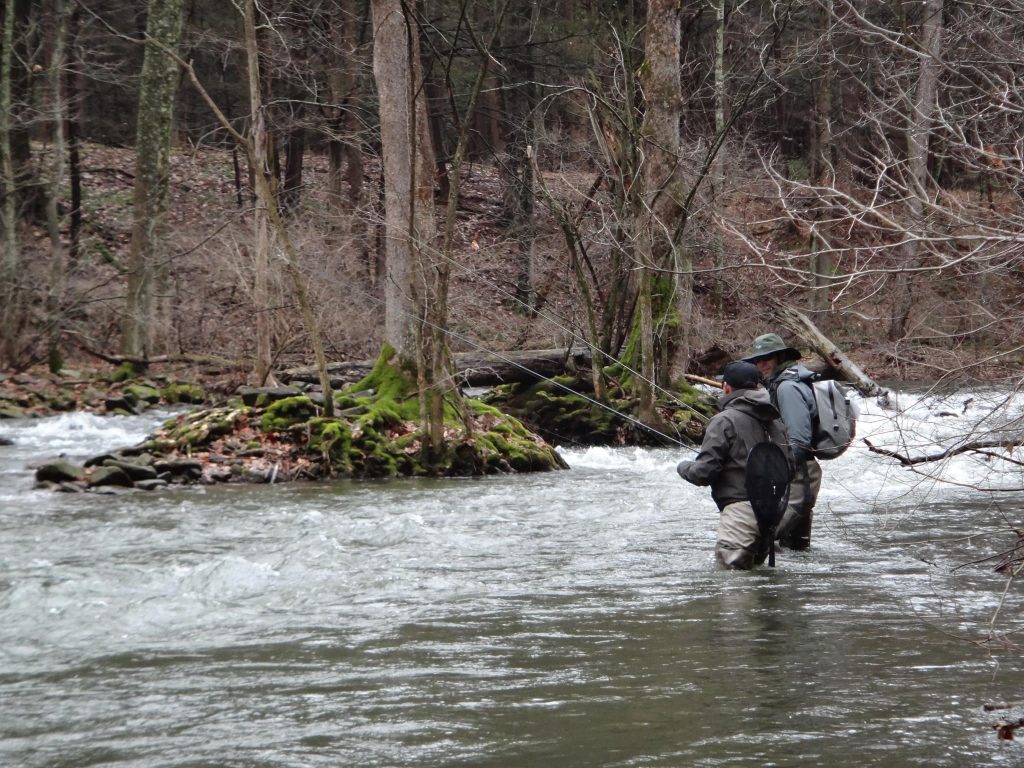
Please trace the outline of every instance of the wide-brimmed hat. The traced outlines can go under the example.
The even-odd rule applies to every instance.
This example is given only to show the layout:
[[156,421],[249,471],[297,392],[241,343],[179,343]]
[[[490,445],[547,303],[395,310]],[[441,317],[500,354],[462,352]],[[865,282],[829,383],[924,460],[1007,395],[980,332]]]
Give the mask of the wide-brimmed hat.
[[787,345],[779,334],[769,333],[756,337],[753,342],[750,355],[740,359],[746,362],[752,362],[777,354],[782,353],[787,360],[796,360],[802,357],[801,351]]

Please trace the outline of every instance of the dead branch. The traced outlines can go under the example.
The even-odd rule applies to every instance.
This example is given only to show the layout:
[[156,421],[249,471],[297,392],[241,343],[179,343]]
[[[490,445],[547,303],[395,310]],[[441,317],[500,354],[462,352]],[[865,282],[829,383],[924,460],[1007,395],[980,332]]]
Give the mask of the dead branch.
[[880,405],[887,406],[891,404],[892,398],[890,392],[876,383],[854,363],[830,340],[823,334],[807,316],[794,308],[779,302],[773,302],[772,314],[778,322],[801,339],[846,381],[866,397],[877,397]]
[[974,451],[999,458],[1003,458],[1014,463],[1021,463],[998,454],[986,453],[983,449],[1000,448],[1014,448],[1018,443],[1014,441],[1000,440],[971,442],[952,447],[940,452],[911,457],[893,450],[881,448],[872,444],[868,439],[864,438],[863,441],[871,452],[894,458],[904,466],[910,466],[918,464],[940,461],[967,452]]

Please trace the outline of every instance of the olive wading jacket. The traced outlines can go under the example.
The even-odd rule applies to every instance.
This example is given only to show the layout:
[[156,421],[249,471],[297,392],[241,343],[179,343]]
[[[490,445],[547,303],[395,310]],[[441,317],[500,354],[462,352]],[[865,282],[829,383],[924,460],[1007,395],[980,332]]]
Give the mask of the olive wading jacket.
[[792,464],[792,457],[784,424],[766,389],[739,389],[719,399],[720,412],[708,423],[699,453],[693,461],[681,461],[676,469],[682,478],[697,486],[710,485],[713,499],[721,511],[728,504],[748,500],[745,484],[746,462],[750,450],[755,444],[769,440],[780,446]]

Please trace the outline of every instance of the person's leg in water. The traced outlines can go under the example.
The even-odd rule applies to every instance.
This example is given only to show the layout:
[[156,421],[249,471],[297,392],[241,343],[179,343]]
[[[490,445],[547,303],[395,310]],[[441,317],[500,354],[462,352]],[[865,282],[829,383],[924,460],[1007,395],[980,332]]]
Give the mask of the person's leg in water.
[[767,556],[769,543],[761,534],[750,502],[744,501],[727,505],[720,514],[715,553],[719,563],[726,568],[746,570],[764,562]]
[[813,511],[820,488],[822,477],[821,468],[817,461],[813,460],[804,463],[791,481],[788,506],[776,531],[776,538],[780,546],[795,550],[807,549],[810,545]]

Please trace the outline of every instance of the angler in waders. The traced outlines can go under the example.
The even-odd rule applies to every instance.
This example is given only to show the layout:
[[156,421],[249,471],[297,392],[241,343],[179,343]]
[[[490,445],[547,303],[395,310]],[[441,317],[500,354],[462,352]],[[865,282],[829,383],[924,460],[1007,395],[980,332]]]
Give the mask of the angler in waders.
[[780,546],[800,550],[809,548],[814,506],[821,486],[822,470],[812,451],[814,428],[817,418],[817,410],[810,382],[814,377],[814,373],[796,362],[802,356],[798,350],[787,345],[778,334],[770,333],[754,338],[751,351],[743,360],[756,365],[766,384],[773,403],[781,413],[789,438],[796,470],[791,483],[788,507],[777,529],[777,539]]
[[[715,552],[719,562],[727,568],[746,569],[763,562],[773,550],[773,532],[783,512],[792,467],[784,425],[766,390],[761,387],[761,377],[755,365],[737,361],[726,366],[723,372],[723,395],[719,401],[720,411],[708,423],[700,450],[694,460],[680,462],[676,469],[682,478],[695,485],[710,485],[712,497],[721,511]],[[767,463],[761,454],[768,450]]]

